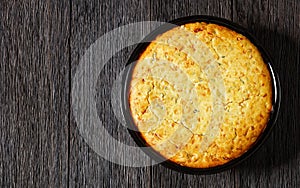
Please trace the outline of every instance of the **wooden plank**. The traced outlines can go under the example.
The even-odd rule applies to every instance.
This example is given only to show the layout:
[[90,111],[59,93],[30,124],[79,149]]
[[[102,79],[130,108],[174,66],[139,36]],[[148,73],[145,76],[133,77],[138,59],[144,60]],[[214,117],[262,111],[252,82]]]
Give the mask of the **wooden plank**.
[[[151,1],[151,20],[166,21],[174,19],[185,16],[196,15],[209,15],[221,17],[231,19],[232,13],[231,1],[222,1],[224,2],[206,0],[208,1],[191,1],[185,0],[183,1],[175,1],[172,3],[165,1]],[[179,173],[166,168],[160,165],[157,165],[152,167],[152,178],[151,178],[153,187],[233,187],[235,183],[234,180],[235,177],[233,171],[231,170],[218,174],[211,175],[205,176],[198,176]]]
[[185,0],[183,1],[175,1],[171,3],[170,3],[166,1],[151,1],[151,20],[164,21],[169,21],[178,18],[186,16],[197,15],[206,15],[222,17],[231,20],[232,15],[231,12],[231,2],[229,1],[224,2],[214,1],[209,1],[205,0],[203,1],[189,0]]
[[[208,1],[183,0],[170,3],[162,1],[121,1],[101,2],[93,0],[79,1],[17,1],[1,1],[0,6],[0,131],[0,187],[13,186],[17,187],[64,186],[77,187],[86,186],[125,187],[297,187],[300,183],[300,179],[298,175],[300,171],[299,140],[300,129],[297,125],[299,110],[300,40],[300,28],[299,1],[269,0],[252,1],[248,0],[239,1],[235,0],[220,2],[216,0]],[[275,66],[280,76],[282,88],[282,106],[277,125],[265,145],[252,157],[234,169],[218,174],[206,176],[193,176],[176,172],[159,165],[151,167],[137,168],[125,167],[111,163],[100,157],[88,146],[80,135],[74,117],[70,116],[70,61],[72,68],[72,77],[85,50],[103,34],[119,26],[132,22],[148,20],[168,21],[179,17],[196,14],[206,14],[224,17],[232,20],[248,28],[272,54]],[[113,137],[129,145],[136,145],[114,116],[110,104],[110,88],[133,47],[129,47],[114,56],[107,65],[98,80],[96,101],[99,113],[105,122],[104,126]]]
[[299,1],[286,1],[282,0],[270,1],[251,1],[246,0],[241,2],[234,0],[233,6],[234,10],[233,20],[247,28],[257,37],[262,44],[271,54],[274,60],[274,66],[279,74],[282,88],[282,95],[281,112],[274,130],[266,144],[252,157],[244,163],[236,168],[236,177],[239,187],[296,187],[300,185],[299,172],[299,151],[300,153],[299,140],[300,130],[298,123],[300,119],[298,114],[300,113],[299,106],[299,74],[300,76],[299,67],[300,36],[299,29],[300,17],[299,13],[300,5]]
[[0,187],[43,187],[50,185],[55,187],[67,185],[68,177],[68,149],[69,87],[69,50],[68,46],[69,24],[69,1],[11,1],[0,1],[0,43],[1,47],[0,54],[0,130]]
[[[85,1],[72,1],[72,19],[71,42],[72,78],[73,78],[79,63],[80,59],[86,50],[100,37],[107,32],[120,26],[139,21],[149,20],[149,7],[147,1],[110,1],[104,2],[93,0]],[[134,168],[117,165],[105,160],[89,147],[81,136],[77,127],[77,122],[72,121],[71,126],[70,181],[70,187],[82,187],[86,186],[105,187],[150,187],[150,167],[138,168]],[[109,61],[100,74],[96,90],[96,102],[99,116],[108,132],[116,139],[126,144],[135,145],[128,132],[117,120],[112,110],[110,103],[110,95],[111,87],[119,73],[125,65],[130,51],[134,48],[130,47],[117,54]],[[116,152],[115,147],[110,150]]]

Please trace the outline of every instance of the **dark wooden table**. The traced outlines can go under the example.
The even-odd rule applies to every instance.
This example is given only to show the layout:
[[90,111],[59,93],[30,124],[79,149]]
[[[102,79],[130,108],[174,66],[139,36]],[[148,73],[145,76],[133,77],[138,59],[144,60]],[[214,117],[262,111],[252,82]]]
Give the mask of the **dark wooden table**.
[[[37,1],[29,0],[1,0],[0,5],[0,150],[0,187],[42,187],[46,186],[59,187],[224,187],[300,187],[300,140],[299,111],[300,47],[300,0],[263,0],[259,1],[245,0],[238,1],[198,0],[152,1],[141,0],[121,1],[115,0],[103,2],[95,0],[52,0]],[[230,170],[218,174],[202,176],[187,175],[170,170],[160,165],[139,168],[125,167],[109,162],[98,155],[88,146],[80,135],[71,108],[71,82],[81,57],[89,46],[105,33],[120,26],[139,21],[166,21],[189,15],[212,15],[229,19],[247,28],[273,56],[275,68],[279,74],[282,87],[282,102],[279,118],[270,137],[262,148],[245,162]],[[97,83],[97,106],[100,115],[107,123],[103,125],[113,137],[127,144],[134,145],[126,129],[120,125],[114,116],[109,102],[111,85],[126,61],[133,47],[128,47],[116,54],[105,67]]]

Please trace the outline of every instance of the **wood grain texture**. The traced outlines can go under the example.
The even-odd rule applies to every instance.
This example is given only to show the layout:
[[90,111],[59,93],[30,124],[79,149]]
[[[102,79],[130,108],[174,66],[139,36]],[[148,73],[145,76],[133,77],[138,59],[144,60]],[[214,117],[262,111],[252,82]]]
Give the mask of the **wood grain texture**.
[[52,1],[1,1],[0,21],[1,27],[0,42],[1,46],[0,81],[1,86],[0,93],[0,166],[0,187],[42,187],[50,185],[55,187],[66,185],[68,178],[68,168],[69,96],[69,50],[68,46],[69,24],[69,1],[60,1],[56,3]]
[[[257,1],[245,0],[220,1],[216,0],[177,0],[170,2],[159,0],[99,1],[95,0],[31,1],[4,0],[0,2],[0,150],[0,187],[7,187],[182,187],[300,187],[300,129],[298,125],[300,111],[299,107],[300,77],[300,1],[262,0]],[[110,30],[129,23],[148,20],[157,21],[166,21],[189,15],[210,15],[224,17],[246,27],[272,55],[275,69],[279,73],[282,89],[282,103],[277,123],[270,137],[260,150],[246,161],[232,169],[218,174],[203,176],[187,175],[170,170],[160,165],[140,168],[124,167],[107,161],[99,156],[88,146],[80,135],[72,113],[71,102],[71,82],[80,60],[84,53],[97,39]],[[96,89],[96,100],[98,113],[109,133],[118,140],[129,145],[136,145],[127,132],[114,116],[110,102],[111,88],[134,46],[121,50],[109,61],[100,74]]]
[[[88,48],[100,37],[107,32],[120,26],[138,21],[149,20],[149,6],[147,1],[112,1],[102,2],[95,0],[87,1],[72,1],[71,40],[71,50],[72,54],[71,58],[72,66],[72,75],[74,76],[75,72],[81,57]],[[94,186],[111,187],[150,187],[151,180],[150,167],[140,168],[133,168],[121,166],[110,162],[97,155],[84,141],[80,135],[76,126],[76,122],[72,121],[71,125],[70,170],[70,187]],[[124,67],[129,54],[133,47],[129,47],[117,54],[106,64],[99,77],[98,83],[96,87],[96,104],[98,108],[98,113],[103,125],[114,138],[129,145],[134,145],[133,141],[130,137],[127,130],[119,123],[115,117],[110,103],[111,87],[119,73]],[[115,148],[111,148],[112,152],[118,153]]]

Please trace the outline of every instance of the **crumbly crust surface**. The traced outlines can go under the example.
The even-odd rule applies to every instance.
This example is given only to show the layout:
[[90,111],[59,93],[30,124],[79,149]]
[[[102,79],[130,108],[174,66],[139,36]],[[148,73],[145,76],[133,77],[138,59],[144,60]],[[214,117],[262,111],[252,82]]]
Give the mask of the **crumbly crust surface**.
[[[266,126],[272,107],[272,85],[269,71],[257,48],[244,36],[220,25],[196,22],[183,25],[170,30],[158,36],[146,49],[141,55],[133,70],[129,93],[129,101],[131,113],[135,123],[147,143],[163,156],[180,165],[197,168],[206,168],[221,165],[242,155],[253,145]],[[224,91],[220,112],[215,113],[215,97],[212,90],[213,78],[205,72],[203,62],[207,64],[214,63],[222,80]],[[180,46],[172,45],[169,39],[175,36],[181,30],[190,33],[210,52],[196,58],[190,55],[189,50],[195,48],[194,43],[189,41],[189,37],[180,36],[179,39],[189,47],[184,49]],[[221,117],[221,122],[213,128],[209,126],[217,114]],[[212,128],[216,133],[211,134]]]

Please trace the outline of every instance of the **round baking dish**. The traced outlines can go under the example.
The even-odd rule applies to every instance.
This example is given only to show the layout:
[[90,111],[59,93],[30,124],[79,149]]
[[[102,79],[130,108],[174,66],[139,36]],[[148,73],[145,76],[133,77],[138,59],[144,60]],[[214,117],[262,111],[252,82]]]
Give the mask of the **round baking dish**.
[[[272,66],[272,60],[270,56],[266,51],[250,33],[244,28],[228,20],[216,17],[199,15],[200,16],[193,16],[180,18],[169,22],[171,24],[164,24],[152,32],[147,36],[144,39],[134,50],[128,60],[123,76],[122,99],[122,109],[128,128],[130,134],[138,146],[148,155],[154,160],[159,161],[164,161],[160,163],[166,167],[180,172],[192,174],[208,174],[217,173],[232,168],[246,159],[259,149],[265,141],[273,128],[278,115],[280,104],[280,85],[278,76]],[[149,146],[141,135],[136,126],[132,117],[129,105],[129,84],[130,86],[132,72],[136,62],[141,54],[147,47],[151,43],[147,41],[152,41],[159,35],[173,28],[173,27],[194,22],[202,22],[211,23],[224,26],[245,36],[258,48],[264,61],[267,66],[270,73],[272,84],[272,109],[270,113],[269,119],[265,129],[256,140],[252,147],[239,157],[232,160],[222,165],[208,168],[197,168],[182,166],[176,163],[166,159],[160,154]]]

